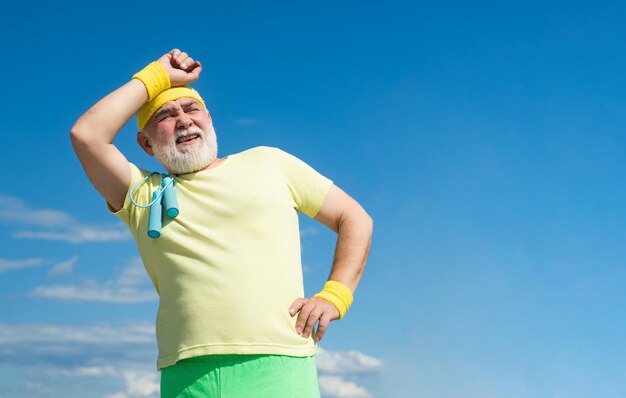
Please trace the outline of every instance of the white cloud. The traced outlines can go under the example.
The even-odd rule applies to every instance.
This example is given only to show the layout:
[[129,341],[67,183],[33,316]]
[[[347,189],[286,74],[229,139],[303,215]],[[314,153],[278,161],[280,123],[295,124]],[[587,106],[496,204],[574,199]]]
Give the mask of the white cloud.
[[[50,381],[54,381],[60,378],[53,373],[64,372],[67,385],[85,385],[79,381],[90,377],[109,378],[113,380],[122,377],[106,367],[112,367],[120,371],[126,369],[154,369],[157,353],[154,322],[142,322],[140,323],[119,323],[115,324],[103,323],[80,325],[49,324],[45,323],[31,324],[10,324],[0,323],[0,368],[29,369]],[[111,388],[108,392],[116,391]]]
[[123,373],[125,381],[126,389],[122,392],[118,392],[112,395],[107,396],[107,398],[158,398],[160,393],[160,386],[157,373],[149,372],[143,372],[127,371]]
[[31,292],[31,296],[55,300],[96,302],[119,303],[117,304],[147,302],[157,300],[158,296],[152,291],[134,288],[125,288],[118,286],[107,284],[100,284],[93,282],[87,282],[79,286],[64,286],[58,285],[38,287]]
[[65,261],[55,264],[48,273],[48,274],[52,276],[56,276],[64,274],[68,274],[72,272],[75,265],[79,258],[78,256],[74,256],[69,259]]
[[354,382],[346,379],[347,378],[378,371],[382,365],[382,361],[353,350],[345,352],[331,352],[318,347],[317,352],[316,360],[319,377],[320,389],[324,397],[333,398],[366,398],[371,396],[367,390]]
[[[21,365],[39,376],[40,384],[28,386],[32,390],[46,386],[59,396],[63,388],[70,385],[78,391],[89,391],[90,385],[103,385],[102,381],[94,383],[92,379],[107,380],[105,384],[110,386],[108,391],[91,391],[92,395],[108,398],[159,398],[159,375],[153,368],[156,357],[156,345],[153,321],[121,324],[100,323],[84,325],[40,324],[12,324],[0,323],[0,364],[14,368]],[[318,355],[318,365],[320,390],[324,398],[370,398],[372,394],[358,383],[358,378],[364,372],[374,371],[380,367],[380,361],[355,351],[343,352],[333,352],[322,350]],[[337,369],[342,366],[346,366],[348,371]],[[32,394],[39,397],[44,394]]]
[[14,260],[0,259],[0,273],[11,270],[14,270],[26,268],[43,265],[44,261],[38,258],[30,258],[32,259],[18,260]]
[[6,195],[0,193],[0,221],[23,228],[25,225],[36,229],[19,230],[11,233],[11,237],[22,239],[36,239],[68,242],[73,243],[120,241],[131,239],[131,235],[123,224],[119,223],[101,226],[93,226],[79,221],[66,212],[50,209],[34,209],[27,206],[21,199]]
[[11,234],[12,237],[22,239],[33,239],[57,241],[62,241],[70,243],[100,242],[121,241],[127,240],[132,237],[124,226],[109,226],[97,229],[87,226],[67,226],[65,231],[16,231]]
[[19,199],[8,195],[0,194],[0,220],[2,220],[20,225],[26,225],[46,227],[54,227],[66,224],[71,224],[75,220],[69,215],[60,211],[48,209],[33,209],[29,208]]
[[[90,373],[94,377],[107,377],[106,366],[112,366],[117,369],[127,369],[140,364],[149,369],[153,369],[157,354],[154,322],[134,322],[132,323],[101,323],[82,325],[73,325],[38,323],[34,324],[12,324],[0,323],[0,368],[4,366],[42,369],[37,373],[58,371],[58,369],[67,369],[69,377],[74,372],[73,379],[80,376],[85,377]],[[99,370],[92,367],[106,367]]]
[[102,283],[91,280],[84,280],[79,286],[67,285],[40,286],[31,291],[31,296],[55,300],[74,301],[100,302],[115,303],[137,303],[155,301],[158,297],[151,285],[149,285],[150,280],[140,260],[134,260],[131,264],[123,269],[120,276],[117,280],[109,281]]
[[324,397],[333,398],[367,398],[371,397],[367,390],[358,386],[354,383],[335,376],[319,376],[320,392]]
[[309,227],[301,228],[300,231],[300,237],[302,238],[310,236],[318,235],[320,233],[320,229],[314,226],[307,226]]
[[24,388],[25,392],[31,393],[33,397],[34,396],[42,396],[51,395],[55,392],[41,381],[29,381],[25,383]]
[[106,377],[117,376],[121,373],[112,366],[82,366],[84,367],[69,368],[65,369],[65,368],[52,369],[46,372],[47,375],[53,377],[97,377]]
[[331,352],[318,347],[318,353],[316,359],[318,370],[321,372],[336,374],[348,374],[369,373],[377,371],[382,365],[381,361],[375,358],[368,356],[357,351],[337,352]]
[[138,370],[144,366],[139,365],[132,365],[124,369],[118,369],[112,366],[86,366],[66,369],[62,368],[51,369],[44,372],[44,376],[52,378],[63,377],[73,379],[78,383],[80,379],[89,378],[123,378],[125,387],[124,390],[109,395],[105,398],[159,398],[160,392],[159,372],[153,371]]
[[149,277],[146,271],[140,258],[134,258],[128,266],[123,269],[121,274],[116,283],[120,286],[138,286],[146,284],[149,282]]
[[[142,398],[159,398],[158,373],[154,368],[156,357],[156,342],[153,322],[133,322],[119,324],[101,323],[81,325],[47,324],[12,324],[0,323],[0,367],[25,370],[27,375],[37,375],[37,384],[26,385],[24,381],[0,388],[0,396],[4,396],[2,392],[8,392],[10,396],[25,397],[51,395],[56,396],[66,396],[69,387],[75,396]],[[105,391],[101,390],[102,386],[109,386]],[[103,380],[94,383],[94,379]],[[26,389],[32,393],[25,393]]]
[[147,322],[141,322],[115,326],[105,323],[76,326],[72,325],[40,324],[36,323],[28,324],[14,324],[0,323],[0,348],[20,344],[38,346],[61,346],[66,343],[75,344],[103,345],[120,344],[150,344],[154,342],[154,325]]
[[153,373],[125,372],[124,376],[126,383],[126,392],[132,397],[141,397],[156,396],[159,392],[160,387],[157,378],[157,374]]

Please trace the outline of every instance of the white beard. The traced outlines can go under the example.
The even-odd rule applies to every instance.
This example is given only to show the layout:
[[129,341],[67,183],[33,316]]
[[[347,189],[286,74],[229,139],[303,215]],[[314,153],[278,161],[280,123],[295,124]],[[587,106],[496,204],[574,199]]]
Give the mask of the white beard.
[[[210,165],[217,157],[217,141],[215,132],[212,126],[210,131],[206,133],[196,126],[192,126],[191,128],[182,130],[176,130],[173,142],[161,144],[152,139],[152,149],[157,160],[172,174],[185,174],[195,172],[203,169]],[[193,145],[185,146],[177,146],[176,141],[179,137],[190,134],[199,134],[199,137]]]

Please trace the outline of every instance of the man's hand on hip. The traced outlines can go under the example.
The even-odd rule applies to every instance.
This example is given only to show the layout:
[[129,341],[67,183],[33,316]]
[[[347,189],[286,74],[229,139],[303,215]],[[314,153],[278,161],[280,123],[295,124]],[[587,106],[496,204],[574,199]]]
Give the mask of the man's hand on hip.
[[304,338],[308,338],[314,330],[315,324],[319,322],[315,335],[315,341],[319,342],[325,333],[329,324],[333,320],[339,319],[339,312],[333,304],[321,298],[315,297],[309,298],[302,298],[295,300],[291,306],[289,311],[292,317],[299,312],[296,324],[296,331]]
[[174,49],[165,54],[157,60],[165,69],[169,77],[170,81],[172,87],[180,86],[188,84],[198,80],[202,67],[199,61],[196,61],[185,52],[182,52],[178,49]]

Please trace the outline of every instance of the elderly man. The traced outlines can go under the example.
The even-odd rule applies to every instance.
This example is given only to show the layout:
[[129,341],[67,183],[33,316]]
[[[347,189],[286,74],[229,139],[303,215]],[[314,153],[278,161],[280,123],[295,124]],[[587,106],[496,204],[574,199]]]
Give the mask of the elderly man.
[[[211,116],[199,94],[186,85],[197,80],[202,70],[202,64],[176,48],[153,62],[124,85],[106,96],[79,118],[70,132],[73,147],[90,181],[107,202],[107,208],[126,223],[134,237],[145,267],[160,298],[156,324],[162,397],[320,397],[314,358],[316,343],[322,339],[331,321],[341,318],[350,305],[368,256],[373,223],[362,207],[328,179],[297,158],[276,148],[258,147],[221,158],[217,157],[217,144]],[[328,282],[317,295],[305,299],[303,291],[297,211],[306,214],[338,233],[335,256]],[[141,169],[129,162],[112,143],[119,131],[136,113],[139,127],[137,141],[147,154],[156,158],[168,172],[167,176]]]

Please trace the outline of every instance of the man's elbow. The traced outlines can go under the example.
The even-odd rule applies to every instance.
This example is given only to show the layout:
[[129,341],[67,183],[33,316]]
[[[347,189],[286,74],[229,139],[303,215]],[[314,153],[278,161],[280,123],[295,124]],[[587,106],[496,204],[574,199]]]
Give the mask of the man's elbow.
[[79,150],[80,150],[80,148],[85,146],[84,137],[84,135],[78,130],[72,129],[70,132],[70,141],[75,152]]
[[82,147],[94,144],[99,144],[102,139],[99,137],[104,137],[102,127],[95,123],[91,115],[92,111],[90,110],[76,120],[70,131],[70,139],[75,148],[78,145]]
[[94,131],[93,127],[84,124],[79,121],[74,125],[70,131],[70,140],[75,150],[81,150],[91,148],[95,150],[104,144],[109,144],[110,142],[98,137],[102,136],[99,131]]
[[350,220],[352,225],[356,226],[358,230],[370,237],[373,233],[373,218],[360,206],[356,207],[356,205],[351,213],[347,218]]
[[373,231],[374,222],[372,217],[364,210],[363,209],[363,213],[364,213],[362,217],[365,228],[371,238]]
[[70,132],[69,137],[72,144],[75,145],[76,143],[80,141],[81,135],[79,131],[74,129],[73,128]]
[[75,148],[78,146],[82,146],[86,144],[88,140],[89,135],[85,127],[78,122],[70,129],[70,140],[72,144]]

